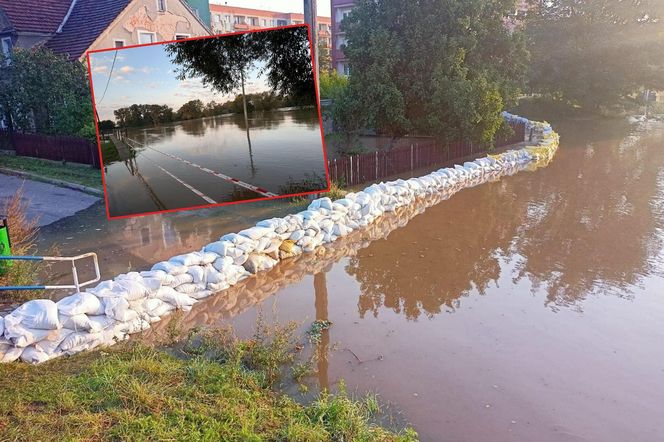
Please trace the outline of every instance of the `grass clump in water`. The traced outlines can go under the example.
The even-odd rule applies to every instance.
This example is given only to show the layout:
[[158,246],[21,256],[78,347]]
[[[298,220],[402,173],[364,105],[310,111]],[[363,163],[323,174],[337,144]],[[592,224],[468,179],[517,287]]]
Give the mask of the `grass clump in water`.
[[121,344],[105,352],[95,352],[52,361],[36,367],[15,363],[0,366],[0,440],[183,440],[386,441],[410,441],[418,438],[411,428],[397,434],[374,424],[373,420],[381,408],[370,399],[353,400],[342,385],[338,394],[324,393],[310,405],[302,405],[274,388],[282,369],[293,363],[295,351],[292,347],[293,325],[271,329],[261,328],[250,340],[240,340],[227,330],[195,331],[176,351],[167,351],[143,344]]

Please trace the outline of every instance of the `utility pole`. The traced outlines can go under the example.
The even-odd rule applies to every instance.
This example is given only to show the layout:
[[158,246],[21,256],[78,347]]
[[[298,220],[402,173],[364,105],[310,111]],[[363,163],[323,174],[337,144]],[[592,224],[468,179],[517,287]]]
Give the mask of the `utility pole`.
[[[318,55],[318,36],[317,13],[317,0],[304,0],[304,21],[309,25],[312,48],[312,54],[315,76],[317,77],[319,72]],[[316,88],[318,88],[318,84],[316,84]]]

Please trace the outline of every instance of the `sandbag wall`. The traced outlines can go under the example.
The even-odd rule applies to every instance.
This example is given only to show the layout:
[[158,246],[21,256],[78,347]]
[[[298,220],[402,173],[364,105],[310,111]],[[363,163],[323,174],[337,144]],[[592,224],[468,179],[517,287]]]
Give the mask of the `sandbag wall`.
[[[525,124],[527,131],[532,131],[537,141],[534,145],[442,169],[421,177],[374,184],[359,192],[347,194],[344,198],[334,201],[324,198],[313,201],[304,212],[261,221],[254,227],[226,235],[196,252],[180,255],[156,264],[148,271],[126,273],[56,302],[49,300],[34,300],[25,303],[0,320],[0,362],[12,362],[18,359],[30,363],[40,363],[56,357],[112,344],[127,339],[130,335],[147,329],[177,309],[188,311],[199,301],[215,294],[220,298],[232,286],[245,279],[274,267],[279,261],[313,251],[357,231],[363,231],[383,215],[402,212],[409,215],[396,217],[398,226],[426,208],[447,198],[459,190],[515,173],[523,168],[548,164],[558,147],[558,136],[547,123],[532,122],[524,118],[505,113],[505,120]],[[350,252],[347,248],[339,247],[340,253]],[[312,264],[317,261],[312,253]]]

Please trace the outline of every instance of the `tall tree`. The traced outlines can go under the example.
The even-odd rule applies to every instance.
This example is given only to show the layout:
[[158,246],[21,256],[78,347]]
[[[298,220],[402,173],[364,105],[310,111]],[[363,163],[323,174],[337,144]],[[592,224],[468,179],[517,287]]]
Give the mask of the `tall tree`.
[[[515,0],[416,0],[405,2],[398,0],[359,0],[355,9],[341,24],[348,40],[344,50],[350,62],[351,73],[344,108],[356,113],[354,126],[360,123],[387,135],[430,134],[448,140],[463,137],[489,143],[502,123],[500,112],[505,105],[513,103],[525,79],[527,54],[522,33],[509,31],[504,23],[515,8]],[[352,121],[350,116],[339,116],[341,120]]]
[[623,99],[645,88],[664,89],[664,59],[661,55],[664,42],[664,3],[660,0],[531,0],[531,8],[527,14],[527,32],[532,58],[530,74],[530,86],[532,91],[541,93],[595,110],[618,103]]
[[[266,64],[260,73],[266,73],[268,82],[275,92],[285,95],[296,95],[309,104],[315,104],[315,95],[312,69],[307,32],[305,26],[274,31],[266,31],[212,38],[194,40],[174,43],[167,46],[167,50],[172,57],[172,61],[179,66],[178,73],[180,79],[196,77],[202,78],[204,84],[209,84],[221,93],[228,94],[240,89],[244,98],[246,79],[250,69],[262,61]],[[243,102],[245,109],[245,120],[248,120],[246,109],[246,98]]]

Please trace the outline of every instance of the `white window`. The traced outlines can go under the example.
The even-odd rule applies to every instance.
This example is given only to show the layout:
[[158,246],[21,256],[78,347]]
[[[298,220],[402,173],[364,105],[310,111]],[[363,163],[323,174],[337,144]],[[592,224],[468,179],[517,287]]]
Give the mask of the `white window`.
[[262,19],[262,25],[263,27],[267,27],[268,26],[268,22],[267,19]]
[[234,23],[237,24],[245,24],[245,17],[243,16],[234,16],[235,20]]
[[346,10],[342,11],[342,20],[347,18],[348,17],[349,17],[351,11],[349,10]]
[[167,7],[166,0],[156,0],[157,6],[157,11],[161,12],[165,12],[167,9]]
[[138,31],[138,40],[139,44],[153,43],[156,42],[156,33],[152,32],[144,31]]
[[346,45],[346,38],[344,37],[338,37],[336,41],[336,49],[341,50],[344,48],[342,47]]
[[256,17],[248,17],[249,23],[250,25],[254,26],[258,26],[258,18]]
[[231,16],[229,15],[225,15],[225,21],[229,23],[231,22]]
[[192,36],[189,34],[175,34],[175,40],[182,40],[188,38],[189,38]]
[[11,37],[5,37],[0,40],[0,51],[3,55],[5,59],[5,65],[9,65],[11,61],[10,58],[13,46]]
[[120,48],[124,47],[126,43],[125,40],[121,39],[115,39],[114,42],[114,47],[116,48]]
[[350,74],[350,67],[348,63],[343,63],[343,73],[345,76],[349,76]]
[[286,20],[282,20],[281,19],[277,20],[277,26],[285,26],[287,25],[287,21]]
[[220,23],[221,21],[221,15],[217,14],[215,14],[214,17],[214,19],[216,23]]

